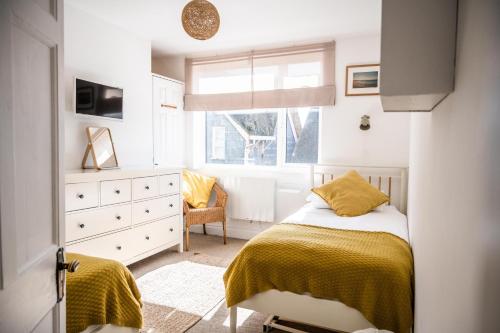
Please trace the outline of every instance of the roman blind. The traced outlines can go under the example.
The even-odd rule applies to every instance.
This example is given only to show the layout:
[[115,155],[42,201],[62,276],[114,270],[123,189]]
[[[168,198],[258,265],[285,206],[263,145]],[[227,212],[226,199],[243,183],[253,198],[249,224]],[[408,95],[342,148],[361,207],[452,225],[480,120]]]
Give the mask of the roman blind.
[[335,42],[324,43],[268,50],[262,50],[219,56],[200,58],[186,58],[186,92],[184,110],[189,111],[220,111],[250,109],[319,106],[333,105],[335,100],[335,87],[334,83],[335,69],[334,63],[335,51]]

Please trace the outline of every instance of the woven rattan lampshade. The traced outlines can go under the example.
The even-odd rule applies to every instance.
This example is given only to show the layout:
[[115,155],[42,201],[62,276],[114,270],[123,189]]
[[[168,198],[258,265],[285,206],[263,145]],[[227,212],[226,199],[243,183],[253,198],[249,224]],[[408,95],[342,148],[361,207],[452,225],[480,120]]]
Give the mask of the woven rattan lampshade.
[[219,13],[214,5],[208,1],[204,0],[191,0],[184,8],[182,12],[182,22],[184,30],[192,37],[199,40],[206,40],[214,36],[219,29],[220,21]]

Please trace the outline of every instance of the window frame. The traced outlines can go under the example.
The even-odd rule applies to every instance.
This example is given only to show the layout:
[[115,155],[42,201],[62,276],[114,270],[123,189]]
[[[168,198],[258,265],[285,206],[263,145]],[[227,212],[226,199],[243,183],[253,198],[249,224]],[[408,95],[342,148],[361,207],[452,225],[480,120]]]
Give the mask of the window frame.
[[[240,164],[207,163],[207,140],[206,136],[207,132],[206,123],[207,112],[195,112],[198,114],[194,118],[196,124],[193,127],[194,133],[199,133],[199,138],[194,140],[195,146],[200,147],[193,151],[193,157],[194,165],[201,168],[234,169],[246,169],[271,170],[287,170],[302,169],[310,167],[310,165],[316,163],[296,163],[286,162],[286,126],[287,108],[280,108],[276,111],[278,116],[277,121],[277,150],[276,165],[262,165]],[[318,164],[322,159],[322,133],[323,113],[324,107],[319,106],[318,109]]]

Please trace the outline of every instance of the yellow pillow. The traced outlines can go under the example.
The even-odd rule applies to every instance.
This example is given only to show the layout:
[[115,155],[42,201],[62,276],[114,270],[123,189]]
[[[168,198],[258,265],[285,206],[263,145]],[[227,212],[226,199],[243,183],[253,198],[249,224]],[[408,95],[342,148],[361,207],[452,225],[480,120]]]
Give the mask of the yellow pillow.
[[371,185],[361,176],[356,171],[352,170],[333,181],[311,190],[323,198],[335,212],[338,216],[357,216],[365,214],[382,204],[388,202],[389,197]]
[[195,208],[206,208],[208,204],[210,197],[212,189],[216,181],[216,177],[210,177],[204,176],[200,174],[186,170],[183,170],[183,197],[189,204]]

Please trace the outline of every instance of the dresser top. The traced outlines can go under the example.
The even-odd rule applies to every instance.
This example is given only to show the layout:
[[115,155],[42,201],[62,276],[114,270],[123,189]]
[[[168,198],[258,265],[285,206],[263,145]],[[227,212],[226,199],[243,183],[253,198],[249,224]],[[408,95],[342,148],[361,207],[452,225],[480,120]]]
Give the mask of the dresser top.
[[115,169],[100,170],[88,169],[67,170],[65,173],[65,184],[74,183],[98,181],[121,179],[129,178],[144,177],[169,174],[182,173],[183,167],[179,166],[157,167],[149,167],[122,167]]

